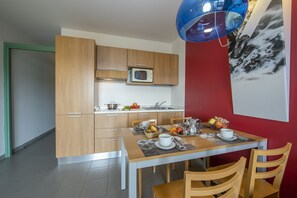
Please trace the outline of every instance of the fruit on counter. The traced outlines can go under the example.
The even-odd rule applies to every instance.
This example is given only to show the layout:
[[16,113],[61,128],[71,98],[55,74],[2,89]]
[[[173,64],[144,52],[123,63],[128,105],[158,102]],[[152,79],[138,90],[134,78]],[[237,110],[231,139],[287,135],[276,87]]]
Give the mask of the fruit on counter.
[[154,123],[150,123],[147,129],[146,130],[147,133],[151,133],[149,132],[154,133],[158,131],[158,130]]
[[140,108],[140,104],[139,106],[135,101],[130,107],[130,109],[139,109]]
[[124,106],[122,110],[130,110],[131,109],[130,106]]

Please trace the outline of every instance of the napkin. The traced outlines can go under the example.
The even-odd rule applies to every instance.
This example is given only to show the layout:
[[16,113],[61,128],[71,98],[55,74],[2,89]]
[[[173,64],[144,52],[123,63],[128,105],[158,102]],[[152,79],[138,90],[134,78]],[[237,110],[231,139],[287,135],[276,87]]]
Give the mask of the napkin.
[[187,150],[186,146],[178,140],[175,138],[172,140],[175,142],[176,146],[177,149],[180,150]]
[[243,136],[237,135],[239,134],[234,134],[239,140],[244,141],[248,141],[249,139]]

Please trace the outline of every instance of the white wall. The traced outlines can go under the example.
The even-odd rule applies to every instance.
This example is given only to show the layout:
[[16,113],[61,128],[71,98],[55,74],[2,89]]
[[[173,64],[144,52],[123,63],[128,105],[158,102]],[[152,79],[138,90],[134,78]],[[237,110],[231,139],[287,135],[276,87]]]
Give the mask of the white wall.
[[4,129],[4,83],[3,64],[3,42],[24,43],[34,44],[35,43],[33,39],[7,24],[3,23],[0,18],[0,69],[0,119],[0,156],[4,155],[5,153]]
[[171,101],[172,105],[176,106],[180,106],[184,107],[185,105],[185,41],[181,40],[183,39],[178,38],[173,44],[173,53],[178,54],[179,54],[179,82],[178,86],[173,86],[172,88]]
[[54,128],[55,128],[55,58],[54,53],[46,52],[38,52],[19,50],[12,50],[11,55],[11,73],[12,107],[12,147],[15,148],[24,144],[33,139]]
[[[110,102],[110,101],[114,101],[123,105],[128,105],[134,102],[136,102],[142,105],[151,105],[161,101],[167,100],[166,105],[171,105],[184,106],[184,99],[180,99],[176,100],[172,104],[172,97],[173,99],[172,91],[176,87],[168,86],[152,86],[128,85],[123,81],[102,81],[98,84],[99,81],[96,81],[96,88],[95,92],[99,93],[98,97],[96,97],[95,104],[102,106]],[[173,49],[173,44],[132,38],[111,35],[89,32],[75,30],[63,28],[61,30],[61,34],[67,36],[72,36],[77,37],[94,39],[97,45],[101,45],[115,47],[134,49],[158,52],[165,53],[175,53],[179,54],[180,58],[180,68],[184,68],[185,63],[182,63],[184,55],[178,53],[184,53],[184,51],[179,49],[178,45],[182,44],[178,42],[174,44],[174,52]],[[184,98],[184,91],[183,94],[179,93],[178,97]],[[178,89],[181,91],[181,87],[183,86],[184,82],[180,82],[182,86]],[[180,80],[185,79],[181,75]],[[183,75],[183,71],[179,73]]]

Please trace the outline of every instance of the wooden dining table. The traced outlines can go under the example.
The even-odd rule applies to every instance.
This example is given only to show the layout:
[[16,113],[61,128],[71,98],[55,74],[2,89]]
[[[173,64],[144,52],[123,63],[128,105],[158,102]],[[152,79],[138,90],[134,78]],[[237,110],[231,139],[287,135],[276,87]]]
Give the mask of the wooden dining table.
[[[134,128],[122,128],[120,133],[121,137],[121,188],[122,190],[126,189],[126,178],[128,175],[128,190],[129,198],[137,198],[137,169],[184,161],[194,159],[201,158],[238,151],[251,149],[254,148],[266,150],[267,148],[267,138],[265,138],[237,130],[233,130],[235,134],[239,137],[236,141],[226,141],[218,137],[217,135],[219,131],[208,127],[203,127],[198,135],[190,136],[181,136],[181,142],[186,145],[190,145],[191,149],[183,151],[171,152],[173,151],[163,151],[155,155],[149,156],[145,155],[145,154],[137,142],[140,140],[144,140],[149,139],[142,133],[135,133]],[[169,125],[166,125],[161,127],[163,127],[168,130],[173,126]],[[265,156],[260,160],[266,161]]]

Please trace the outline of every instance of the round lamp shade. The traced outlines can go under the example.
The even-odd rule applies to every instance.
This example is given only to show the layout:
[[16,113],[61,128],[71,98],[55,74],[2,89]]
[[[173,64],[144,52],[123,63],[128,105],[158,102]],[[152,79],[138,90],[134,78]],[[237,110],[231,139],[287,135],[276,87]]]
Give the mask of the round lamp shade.
[[177,30],[181,38],[186,41],[193,42],[203,42],[213,40],[222,37],[231,33],[241,26],[244,20],[248,7],[248,0],[183,0],[183,1],[178,11],[176,19],[176,24]]

